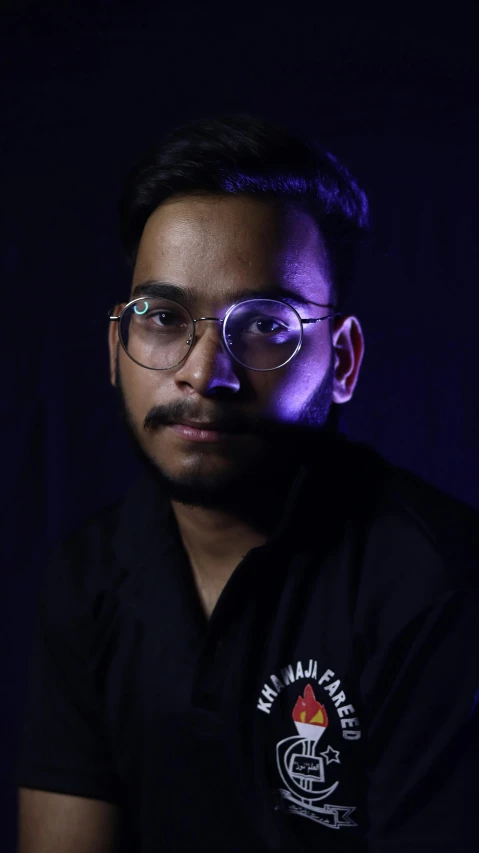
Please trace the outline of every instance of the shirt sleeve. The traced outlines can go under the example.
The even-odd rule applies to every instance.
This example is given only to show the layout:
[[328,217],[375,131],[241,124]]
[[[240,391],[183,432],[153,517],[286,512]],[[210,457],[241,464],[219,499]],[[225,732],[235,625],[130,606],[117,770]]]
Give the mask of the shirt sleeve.
[[120,795],[119,784],[109,747],[104,718],[88,666],[88,660],[93,620],[93,609],[84,570],[80,546],[70,539],[57,548],[48,565],[43,586],[31,663],[21,742],[16,764],[16,782],[18,786],[87,797],[118,804]]
[[479,850],[479,823],[477,812],[479,797],[479,598],[477,588],[443,594],[439,602],[421,612],[400,632],[385,652],[374,655],[365,669],[362,686],[366,712],[369,718],[367,745],[369,842],[368,853],[471,853]]

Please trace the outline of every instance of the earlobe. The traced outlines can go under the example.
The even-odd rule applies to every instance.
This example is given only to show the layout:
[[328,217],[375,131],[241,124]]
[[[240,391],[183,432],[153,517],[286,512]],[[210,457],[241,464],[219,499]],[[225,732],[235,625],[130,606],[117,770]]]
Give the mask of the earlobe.
[[[117,372],[117,364],[119,357],[120,342],[119,333],[119,321],[110,321],[110,326],[108,332],[108,340],[110,364],[110,382],[114,388],[117,384],[116,380]],[[119,316],[122,310],[127,303],[123,302],[115,305],[111,312],[111,316]]]
[[116,361],[117,360],[113,359],[110,365],[110,381],[112,386],[116,388]]
[[342,319],[341,327],[336,330],[333,341],[334,347],[334,371],[333,402],[341,404],[349,401],[352,397],[356,385],[364,351],[364,340],[360,324],[356,317],[349,316]]
[[343,358],[342,360],[337,354],[335,357],[335,365],[332,401],[339,404],[344,403],[349,401],[352,395],[352,390],[348,387],[349,383],[348,382],[351,370],[351,365],[345,366]]
[[118,348],[119,344],[118,331],[116,327],[116,322],[110,321],[110,326],[108,336],[109,357],[110,367],[110,382],[113,387],[116,387],[116,366],[118,355]]

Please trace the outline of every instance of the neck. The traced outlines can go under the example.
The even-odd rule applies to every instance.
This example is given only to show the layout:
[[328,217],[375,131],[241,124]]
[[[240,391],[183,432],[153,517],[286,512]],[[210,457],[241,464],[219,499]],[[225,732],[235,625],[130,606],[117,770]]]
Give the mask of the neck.
[[283,511],[289,487],[282,490],[262,489],[256,491],[254,497],[249,497],[247,511],[242,513],[229,509],[221,510],[183,504],[172,500],[172,506],[184,546],[197,565],[208,567],[208,572],[221,571],[222,566],[242,557],[254,546],[264,544],[275,529]]
[[205,613],[210,614],[223,588],[238,565],[251,549],[265,544],[276,528],[283,513],[286,499],[291,485],[290,481],[281,490],[269,488],[255,490],[254,500],[251,496],[248,502],[248,513],[238,513],[231,511],[184,505],[175,501],[171,503],[185,550],[188,556],[196,584]]

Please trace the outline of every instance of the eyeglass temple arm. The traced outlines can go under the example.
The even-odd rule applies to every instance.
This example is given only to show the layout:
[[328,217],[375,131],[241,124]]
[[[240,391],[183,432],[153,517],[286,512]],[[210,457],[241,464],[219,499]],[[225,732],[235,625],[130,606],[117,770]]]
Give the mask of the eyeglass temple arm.
[[316,323],[318,322],[329,319],[336,316],[342,316],[342,312],[335,312],[335,313],[325,316],[327,317],[312,319],[304,319],[300,318],[303,325],[304,324]]
[[[321,321],[329,319],[336,316],[342,316],[341,312],[336,312],[325,317],[313,319],[306,319],[300,318],[303,324],[315,323]],[[110,313],[112,309],[109,309],[107,313],[107,318],[112,321],[119,321],[121,316],[115,316]],[[216,318],[198,318],[201,319],[218,319]]]

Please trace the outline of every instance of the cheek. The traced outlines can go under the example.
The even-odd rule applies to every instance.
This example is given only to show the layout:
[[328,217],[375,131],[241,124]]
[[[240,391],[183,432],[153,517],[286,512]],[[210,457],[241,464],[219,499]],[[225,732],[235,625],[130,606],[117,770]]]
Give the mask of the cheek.
[[136,423],[142,423],[147,413],[156,405],[161,405],[165,398],[163,390],[164,382],[154,371],[149,371],[137,365],[127,358],[123,361],[120,355],[120,365],[122,386],[127,406]]
[[286,421],[294,421],[297,415],[305,405],[319,383],[319,378],[307,373],[304,369],[300,371],[292,369],[282,377],[275,388],[271,398],[271,404],[269,412],[275,420]]
[[331,359],[331,349],[324,341],[304,339],[301,350],[288,365],[278,370],[268,389],[268,412],[275,420],[288,421],[294,421],[303,407],[318,389],[323,381]]

